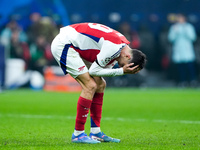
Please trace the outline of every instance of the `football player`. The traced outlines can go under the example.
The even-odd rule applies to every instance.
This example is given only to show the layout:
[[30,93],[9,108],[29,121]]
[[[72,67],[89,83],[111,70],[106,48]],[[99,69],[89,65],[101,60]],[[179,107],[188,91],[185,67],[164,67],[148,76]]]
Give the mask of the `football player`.
[[[65,75],[68,73],[81,85],[82,89],[77,105],[77,110],[74,133],[72,135],[72,142],[79,143],[89,143],[112,142],[120,142],[119,139],[112,138],[104,134],[100,129],[100,125],[101,119],[104,90],[106,86],[106,83],[102,76],[120,76],[126,74],[134,74],[139,72],[144,66],[146,62],[146,56],[140,51],[135,49],[131,49],[128,45],[130,43],[122,34],[117,31],[110,28],[104,25],[95,23],[81,23],[67,26],[60,29],[60,33],[56,36],[52,43],[51,47],[52,53],[54,57],[62,69]],[[91,126],[90,134],[89,136],[85,133],[84,128],[87,118],[89,112],[90,110]],[[120,67],[113,69],[113,67],[117,62]]]

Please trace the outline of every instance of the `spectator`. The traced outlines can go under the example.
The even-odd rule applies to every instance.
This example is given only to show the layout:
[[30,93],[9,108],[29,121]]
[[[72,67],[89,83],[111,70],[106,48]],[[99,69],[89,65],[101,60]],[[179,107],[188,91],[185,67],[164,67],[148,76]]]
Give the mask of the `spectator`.
[[34,43],[36,42],[36,38],[39,36],[40,32],[41,24],[40,25],[41,17],[40,13],[35,12],[30,15],[30,19],[31,23],[27,30],[27,34],[29,38],[29,43]]
[[24,31],[23,31],[15,20],[11,20],[6,26],[6,28],[2,30],[0,38],[0,41],[5,48],[7,52],[6,53],[8,56],[9,57],[11,42],[11,37],[12,39],[13,32],[17,31],[18,33],[18,38],[19,42],[25,42],[27,41],[27,37]]
[[38,71],[43,74],[43,69],[45,66],[55,64],[55,60],[54,60],[52,55],[50,51],[50,44],[55,36],[58,32],[58,30],[56,26],[51,19],[52,18],[46,17],[40,17],[42,16],[38,13],[32,13],[30,19],[32,20],[32,24],[29,27],[27,32],[30,37],[30,42],[31,62],[31,69],[34,70]]
[[196,37],[195,29],[194,28],[191,24],[186,21],[186,17],[182,14],[178,14],[177,17],[177,23],[176,23],[170,27],[168,38],[170,42],[171,42],[173,46],[172,57],[172,61],[178,66],[179,78],[179,82],[180,86],[186,86],[187,84],[187,72],[189,76],[189,81],[192,87],[195,83],[196,85],[196,79],[195,60],[195,54],[193,46],[193,42],[195,41]]
[[162,27],[159,34],[159,44],[161,52],[161,64],[162,70],[168,70],[169,68],[171,53],[171,46],[168,40],[168,36],[169,28],[167,25],[166,25],[162,26]]
[[29,37],[29,43],[36,43],[37,37],[41,35],[44,36],[48,43],[51,43],[53,39],[56,35],[58,32],[58,30],[56,26],[52,20],[51,18],[47,17],[40,17],[42,16],[38,13],[33,13],[30,15],[30,19],[32,23],[31,24],[28,28],[27,32]]
[[138,49],[140,46],[140,42],[139,37],[136,31],[132,30],[130,24],[127,22],[123,22],[125,23],[120,24],[119,30],[121,34],[122,33],[130,42],[130,47],[134,49]]
[[51,18],[47,17],[43,17],[40,22],[41,26],[40,33],[40,35],[43,35],[46,39],[48,43],[51,43],[54,38],[58,33],[58,30],[56,26],[53,22]]
[[147,26],[148,25],[142,24],[139,28],[138,33],[140,40],[141,44],[139,49],[145,53],[147,57],[148,61],[146,68],[150,70],[157,68],[155,67],[156,65],[155,66],[156,60],[158,58],[154,57],[158,55],[156,55],[155,45],[155,41],[153,33],[151,32]]
[[13,30],[10,43],[10,58],[19,58],[24,60],[26,64],[26,68],[28,68],[30,59],[30,53],[28,45],[26,42],[21,42],[20,39],[20,35],[19,37],[20,31],[16,29],[14,30]]
[[[130,24],[127,22],[122,22],[124,23],[120,24],[119,28],[119,32],[123,34],[130,42],[129,46],[134,49],[138,49],[140,46],[140,40],[137,32],[131,28]],[[132,76],[127,74],[127,75],[122,76],[118,76],[112,79],[109,79],[114,86],[128,86],[132,85],[136,86],[140,86],[141,82],[142,84],[141,76],[141,72],[137,74],[138,75]],[[119,66],[117,64],[113,67],[115,68],[118,68]],[[134,81],[135,82],[130,82],[130,81]]]
[[51,55],[50,45],[47,41],[45,37],[43,35],[39,35],[41,36],[38,36],[35,44],[31,44],[30,46],[31,58],[31,69],[34,70],[39,71],[42,75],[43,73],[43,68],[48,65],[53,64],[54,60],[53,59],[52,53]]

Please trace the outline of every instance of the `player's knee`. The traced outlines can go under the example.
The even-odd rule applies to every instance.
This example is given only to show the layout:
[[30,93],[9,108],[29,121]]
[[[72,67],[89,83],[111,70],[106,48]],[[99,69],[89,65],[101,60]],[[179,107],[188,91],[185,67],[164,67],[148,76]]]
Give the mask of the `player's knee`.
[[91,81],[93,82],[90,82],[89,86],[89,90],[94,91],[95,92],[97,88],[97,85],[95,81]]
[[88,83],[85,88],[85,92],[86,91],[89,93],[94,94],[97,88],[97,85],[94,80],[92,80],[89,82]]
[[106,87],[106,82],[103,78],[103,80],[100,80],[102,81],[98,83],[97,88],[98,93],[99,92],[103,92]]
[[106,81],[104,80],[103,79],[99,86],[99,89],[104,90],[106,87]]

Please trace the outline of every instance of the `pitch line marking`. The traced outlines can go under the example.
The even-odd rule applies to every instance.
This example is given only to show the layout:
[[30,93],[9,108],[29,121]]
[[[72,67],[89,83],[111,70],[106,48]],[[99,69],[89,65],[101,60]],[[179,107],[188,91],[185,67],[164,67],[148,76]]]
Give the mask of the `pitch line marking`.
[[[104,120],[112,121],[112,120],[124,122],[149,122],[166,123],[173,123],[190,124],[200,124],[200,121],[183,120],[159,120],[155,119],[151,120],[145,119],[138,119],[124,118],[120,118],[106,117],[101,118]],[[21,118],[34,119],[32,118],[39,119],[67,119],[71,120],[73,119],[74,121],[75,117],[76,116],[67,116],[45,115],[39,115],[23,114],[0,114],[0,117],[12,117],[10,118],[15,117]]]

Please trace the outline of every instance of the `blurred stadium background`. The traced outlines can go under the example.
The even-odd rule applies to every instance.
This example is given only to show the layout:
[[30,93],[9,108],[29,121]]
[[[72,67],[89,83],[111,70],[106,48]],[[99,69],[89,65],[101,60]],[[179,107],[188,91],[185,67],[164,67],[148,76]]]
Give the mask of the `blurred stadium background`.
[[[189,85],[193,87],[198,87],[200,69],[200,13],[199,8],[200,4],[200,0],[175,0],[171,1],[167,0],[125,0],[121,1],[117,0],[96,0],[94,1],[88,0],[21,0],[15,1],[1,0],[0,4],[0,82],[1,88],[8,89],[23,87],[30,87],[38,89],[42,89],[44,84],[61,84],[63,79],[58,72],[56,67],[49,67],[57,65],[50,52],[50,45],[53,38],[59,31],[60,27],[75,23],[86,22],[96,22],[104,24],[122,32],[125,30],[129,30],[131,34],[125,36],[132,41],[131,46],[139,49],[146,53],[148,60],[146,68],[138,74],[133,76],[129,75],[112,78],[106,78],[109,87],[115,87],[172,87],[178,87],[187,86],[190,84],[179,85],[178,81],[176,65],[171,60],[171,53],[172,49],[167,37],[169,28],[176,20],[176,13],[183,13],[187,16],[188,20],[195,28],[197,36],[194,46],[196,57],[195,63],[196,79],[195,84]],[[61,87],[56,87],[56,90],[69,90],[66,84]],[[46,90],[54,90],[51,86],[45,85]],[[78,86],[74,83],[73,90],[80,90]]]

